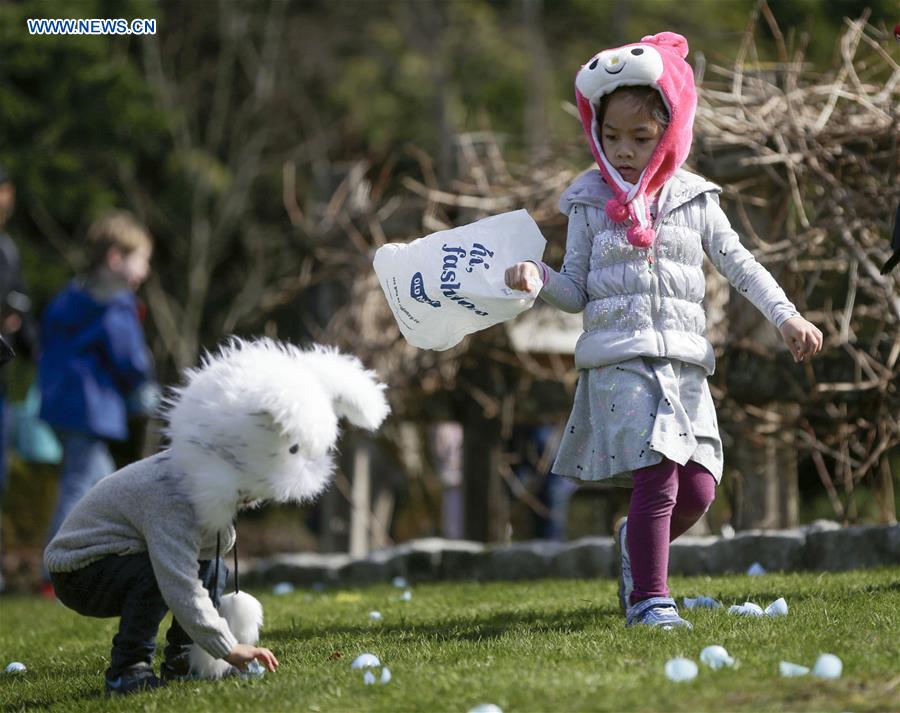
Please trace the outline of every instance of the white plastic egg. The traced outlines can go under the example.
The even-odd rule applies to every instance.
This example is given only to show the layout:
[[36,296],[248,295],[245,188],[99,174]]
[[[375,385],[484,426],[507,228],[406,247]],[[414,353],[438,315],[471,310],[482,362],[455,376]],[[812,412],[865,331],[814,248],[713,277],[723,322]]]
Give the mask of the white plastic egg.
[[377,667],[381,665],[379,659],[374,655],[370,653],[363,653],[354,660],[351,665],[351,669],[361,669]]
[[728,666],[729,667],[734,665],[734,659],[730,656],[725,648],[720,645],[711,645],[706,647],[701,651],[700,660],[709,667],[715,670]]
[[667,661],[665,665],[665,675],[671,680],[677,682],[689,681],[695,678],[698,673],[698,667],[696,663],[689,659],[678,657]]
[[842,673],[842,662],[836,655],[826,653],[820,655],[812,669],[812,675],[822,678],[831,679],[835,679],[840,677]]

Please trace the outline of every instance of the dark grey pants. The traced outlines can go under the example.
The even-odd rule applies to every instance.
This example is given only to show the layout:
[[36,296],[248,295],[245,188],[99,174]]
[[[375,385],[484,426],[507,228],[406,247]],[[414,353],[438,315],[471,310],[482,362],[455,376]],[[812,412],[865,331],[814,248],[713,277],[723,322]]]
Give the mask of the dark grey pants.
[[[113,640],[110,665],[106,675],[113,678],[121,674],[127,667],[140,662],[152,663],[159,626],[168,609],[159,590],[147,552],[121,556],[112,555],[72,572],[50,573],[56,595],[62,603],[82,615],[94,617],[120,617],[119,630]],[[186,662],[192,640],[174,617],[166,636],[167,644],[164,653],[166,663],[177,668],[180,662]],[[217,605],[224,590],[227,570],[220,557],[217,583],[215,560],[198,561],[198,576]]]

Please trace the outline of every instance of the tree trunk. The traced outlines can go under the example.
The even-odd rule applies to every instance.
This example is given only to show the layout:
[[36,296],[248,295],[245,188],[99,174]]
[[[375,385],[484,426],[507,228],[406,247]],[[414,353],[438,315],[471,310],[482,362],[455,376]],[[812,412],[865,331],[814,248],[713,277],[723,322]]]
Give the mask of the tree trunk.
[[896,501],[894,493],[894,473],[890,451],[888,453],[882,456],[880,467],[880,483],[874,490],[879,509],[880,522],[884,524],[897,525],[896,508]]
[[543,0],[522,0],[523,20],[531,62],[531,70],[526,89],[525,120],[526,139],[529,155],[536,160],[544,157],[547,149],[547,126],[546,105],[548,92],[547,77],[549,60],[542,27]]
[[619,44],[631,41],[627,31],[628,22],[630,17],[630,8],[631,0],[615,0],[612,11],[611,32],[613,38],[613,44]]
[[487,419],[480,405],[470,400],[466,416],[463,449],[464,477],[463,487],[464,529],[466,539],[484,542],[502,541],[508,517],[508,509],[500,474],[501,442],[499,418]]
[[[781,529],[795,527],[799,524],[799,497],[796,448],[792,442],[785,444],[770,436],[758,444],[745,439],[735,439],[728,456],[729,469],[737,479],[736,498],[733,526],[737,529]],[[775,410],[789,423],[796,418],[797,406],[788,404],[770,404],[768,408]]]
[[411,38],[413,44],[424,50],[429,59],[432,89],[432,113],[434,124],[437,128],[437,143],[435,161],[436,174],[441,185],[446,185],[454,174],[454,146],[455,134],[451,117],[452,82],[448,78],[447,63],[446,14],[448,8],[438,0],[428,0],[425,2],[413,3],[411,7],[418,20],[415,26],[415,36]]
[[[793,433],[800,411],[791,393],[786,390],[766,395],[773,400],[758,404],[777,417],[776,433],[757,434],[749,432],[749,424],[733,434],[733,443],[725,454],[726,470],[735,476],[737,483],[733,526],[737,529],[774,529],[796,527],[799,523],[799,506],[798,463]],[[733,344],[744,340],[771,354],[777,354],[785,349],[777,329],[742,295],[732,287],[729,291],[727,314],[728,342]],[[759,236],[774,236],[772,206],[778,204],[773,191],[771,204],[765,207],[745,206],[746,220],[742,223],[736,210],[729,211],[729,218],[746,246],[750,243],[746,236],[751,229]],[[752,387],[743,397],[735,390],[729,388],[730,394],[754,402],[754,390],[758,399],[760,388],[777,380],[778,362],[760,356],[740,365],[740,374]],[[783,283],[784,275],[772,274],[776,281]]]
[[354,557],[363,557],[370,551],[370,540],[369,536],[370,524],[371,479],[369,443],[363,439],[358,439],[354,449],[351,498],[352,499],[349,554]]
[[318,504],[319,530],[319,550],[324,553],[346,552],[348,548],[347,527],[347,519],[346,515],[347,505],[346,500],[336,487],[330,487],[324,494]]

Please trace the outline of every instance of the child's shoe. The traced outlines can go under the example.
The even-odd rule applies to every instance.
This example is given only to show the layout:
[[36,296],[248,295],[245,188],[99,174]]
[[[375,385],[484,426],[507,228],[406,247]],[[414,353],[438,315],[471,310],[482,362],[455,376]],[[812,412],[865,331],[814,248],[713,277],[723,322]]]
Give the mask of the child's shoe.
[[665,630],[682,627],[692,629],[692,625],[678,615],[677,606],[673,598],[667,597],[652,597],[636,603],[629,608],[626,615],[626,626],[644,625]]
[[627,547],[626,530],[627,518],[622,518],[615,524],[614,535],[614,541],[619,563],[619,601],[622,612],[626,614],[630,604],[630,597],[634,587],[630,562],[630,558]]
[[150,664],[144,662],[140,662],[128,667],[118,677],[111,677],[107,674],[105,678],[105,693],[107,697],[130,694],[142,691],[155,689],[165,685],[165,682],[156,677]]
[[163,661],[160,667],[160,674],[159,678],[164,682],[196,680],[200,677],[192,672],[189,659],[185,656],[177,659]]

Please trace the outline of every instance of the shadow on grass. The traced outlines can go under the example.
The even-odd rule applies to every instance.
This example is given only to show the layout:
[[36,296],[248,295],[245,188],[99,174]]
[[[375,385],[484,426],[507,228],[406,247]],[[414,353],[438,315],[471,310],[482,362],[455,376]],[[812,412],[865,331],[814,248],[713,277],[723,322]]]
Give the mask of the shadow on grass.
[[[575,632],[610,616],[621,618],[618,608],[591,605],[560,613],[497,612],[482,618],[469,616],[448,618],[437,624],[421,624],[409,623],[380,629],[381,633],[388,634],[400,632],[437,640],[451,639],[469,641],[476,641],[499,638],[512,628],[525,626],[534,633]],[[322,627],[312,624],[302,625],[270,630],[266,634],[267,641],[308,640],[331,635],[364,635],[372,633],[371,626],[367,624]]]

